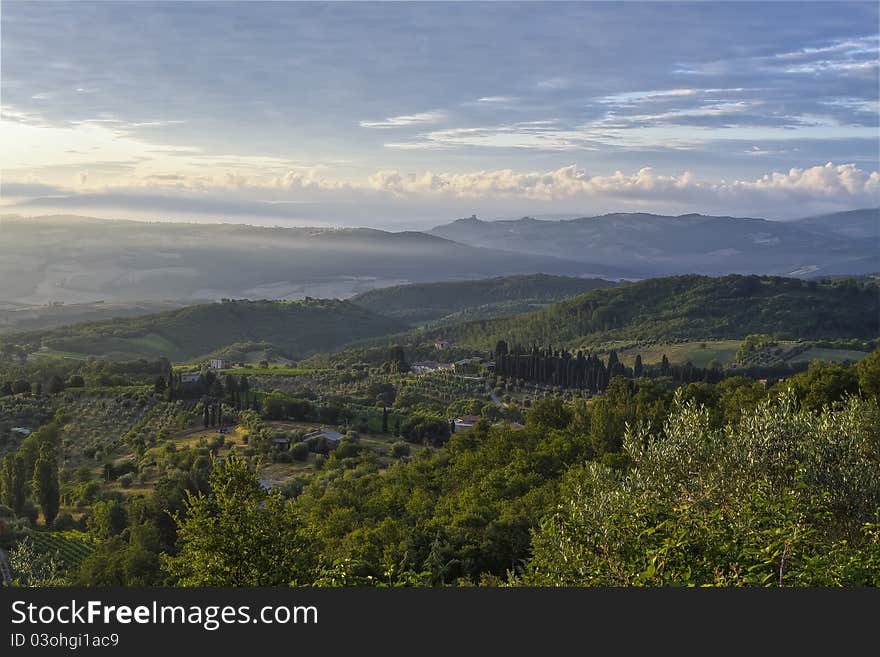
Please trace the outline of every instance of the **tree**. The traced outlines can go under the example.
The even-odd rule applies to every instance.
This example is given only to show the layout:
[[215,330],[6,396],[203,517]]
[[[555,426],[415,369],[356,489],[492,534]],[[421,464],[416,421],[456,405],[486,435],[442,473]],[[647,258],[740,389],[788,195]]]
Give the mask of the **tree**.
[[868,356],[859,362],[856,367],[858,376],[859,387],[863,394],[878,397],[880,397],[880,346]]
[[63,380],[60,376],[54,375],[51,379],[48,388],[48,392],[51,394],[57,394],[61,392],[65,389],[65,384]]
[[39,455],[35,464],[32,482],[32,488],[34,495],[42,510],[46,527],[50,527],[58,513],[60,502],[60,489],[58,477],[58,469],[56,461],[54,448],[49,443],[44,443],[40,448]]
[[178,531],[178,553],[174,556],[162,554],[164,569],[182,586],[274,586],[311,583],[313,562],[308,543],[299,530],[298,523],[289,506],[278,491],[268,493],[261,485],[256,474],[250,470],[244,458],[233,452],[221,463],[215,461],[207,494],[187,494],[184,513],[177,513],[174,517]]
[[528,426],[532,426],[539,427],[543,429],[563,429],[571,422],[572,414],[570,410],[565,405],[562,399],[558,397],[550,397],[536,403],[529,412],[526,419]]
[[382,433],[387,435],[388,431],[388,422],[389,418],[387,408],[383,406],[382,423]]
[[64,585],[63,566],[55,553],[38,550],[32,537],[26,536],[10,553],[9,565],[13,573],[14,581],[19,585],[31,588],[46,586],[59,586]]
[[642,359],[640,354],[637,354],[635,359],[633,371],[635,377],[637,378],[642,376],[644,370],[643,365]]
[[10,507],[17,516],[21,515],[24,510],[27,499],[27,472],[25,459],[21,456],[9,453],[4,457],[0,471],[0,491],[3,503]]
[[92,511],[87,520],[87,526],[91,534],[97,538],[103,540],[121,534],[125,528],[127,523],[127,517],[124,506],[115,500],[109,500],[96,503],[92,509]]
[[167,384],[165,380],[164,376],[159,376],[155,378],[154,387],[154,391],[158,396],[165,392],[167,388]]
[[12,383],[9,381],[5,381],[0,389],[0,396],[5,396],[12,395],[13,393]]

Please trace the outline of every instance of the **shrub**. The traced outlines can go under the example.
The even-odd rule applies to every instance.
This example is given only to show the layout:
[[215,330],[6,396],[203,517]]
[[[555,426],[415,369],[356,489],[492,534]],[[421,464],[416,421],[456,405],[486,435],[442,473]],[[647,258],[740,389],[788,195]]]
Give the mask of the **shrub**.
[[404,441],[396,441],[391,448],[391,455],[396,458],[401,458],[407,456],[411,453],[411,449],[409,444]]

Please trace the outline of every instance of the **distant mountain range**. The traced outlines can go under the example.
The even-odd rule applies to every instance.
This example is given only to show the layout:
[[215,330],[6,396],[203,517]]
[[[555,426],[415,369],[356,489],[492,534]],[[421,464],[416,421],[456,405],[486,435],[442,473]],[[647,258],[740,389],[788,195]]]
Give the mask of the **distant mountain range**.
[[244,298],[255,299],[346,298],[373,288],[413,282],[483,278],[502,275],[542,273],[575,276],[631,277],[634,273],[625,267],[605,266],[596,272],[585,262],[538,254],[519,254],[461,244],[422,232],[388,232],[374,229],[274,228],[225,224],[195,224],[106,221],[76,217],[51,217],[32,219],[0,216],[0,301],[28,304],[67,303]]
[[832,214],[786,222],[753,218],[719,217],[694,214],[670,216],[641,213],[607,215],[555,221],[543,221],[528,217],[517,220],[485,222],[473,216],[431,229],[429,233],[469,245],[536,255],[547,255],[590,263],[594,269],[611,264],[636,271],[642,277],[687,273],[718,275],[730,273],[751,273],[802,276],[807,277],[834,274],[863,274],[880,270],[880,209],[874,208]]
[[865,274],[880,271],[880,209],[866,209],[785,222],[760,219],[690,215],[616,214],[560,220],[519,219],[488,222],[471,217],[423,232],[390,232],[367,228],[350,229],[258,227],[249,225],[114,221],[66,216],[27,218],[0,215],[0,303],[28,305],[175,301],[191,303],[204,299],[240,298],[257,299],[346,298],[378,288],[404,284],[537,274],[627,280],[686,273],[708,274],[749,273],[812,277]]

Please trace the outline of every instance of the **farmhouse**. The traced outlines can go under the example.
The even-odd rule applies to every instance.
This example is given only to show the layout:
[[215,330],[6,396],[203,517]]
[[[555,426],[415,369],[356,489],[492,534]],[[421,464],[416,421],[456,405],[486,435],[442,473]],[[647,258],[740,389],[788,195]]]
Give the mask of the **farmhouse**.
[[213,369],[220,370],[227,369],[231,367],[231,361],[227,359],[219,358],[209,359],[209,366]]
[[459,417],[452,420],[455,431],[471,429],[481,418],[479,416],[471,415],[466,415]]
[[289,449],[291,440],[290,437],[284,436],[276,436],[271,439],[272,444],[279,447],[282,451],[286,451]]
[[303,440],[307,440],[315,438],[324,438],[329,444],[334,446],[343,438],[343,434],[331,429],[323,428],[307,433],[303,438]]
[[450,347],[450,342],[442,340],[435,343],[435,349],[440,350],[444,350]]
[[411,371],[416,374],[425,374],[433,371],[446,370],[452,370],[455,366],[451,363],[439,363],[435,361],[423,361],[419,362],[411,363]]

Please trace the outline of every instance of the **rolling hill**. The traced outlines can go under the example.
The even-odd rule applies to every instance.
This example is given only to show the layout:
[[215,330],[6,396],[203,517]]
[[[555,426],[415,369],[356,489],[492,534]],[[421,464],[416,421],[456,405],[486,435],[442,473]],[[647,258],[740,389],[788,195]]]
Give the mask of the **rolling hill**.
[[831,274],[864,274],[880,269],[877,235],[877,209],[868,209],[803,220],[784,222],[753,218],[717,217],[694,214],[667,216],[643,213],[623,213],[556,221],[543,221],[528,217],[517,220],[482,221],[473,216],[431,229],[430,234],[473,245],[531,254],[553,255],[574,260],[587,260],[594,266],[622,265],[646,277],[691,273],[722,275],[728,273],[790,275],[810,277]]
[[0,337],[0,350],[5,345],[21,345],[30,353],[45,350],[83,356],[96,356],[117,360],[168,358],[177,361],[192,359],[236,344],[249,343],[265,349],[267,344],[291,358],[300,358],[316,352],[334,350],[351,341],[400,331],[406,326],[395,319],[380,316],[347,301],[331,300],[308,300],[304,301],[232,301],[193,306],[143,317],[110,320],[32,332],[11,334]]
[[875,283],[859,283],[851,279],[831,282],[809,281],[787,278],[732,275],[718,278],[687,275],[620,284],[610,289],[596,290],[524,315],[461,324],[426,333],[428,338],[446,338],[459,344],[489,349],[500,339],[522,344],[578,346],[620,340],[672,340],[739,339],[754,333],[766,333],[780,339],[824,339],[847,338],[872,339],[880,337],[880,287]]
[[842,236],[854,239],[873,240],[875,248],[880,248],[880,208],[870,208],[810,217],[798,220],[792,223],[797,227],[820,234]]
[[5,302],[0,304],[0,333],[43,329],[83,322],[98,321],[105,319],[142,316],[180,308],[187,304],[182,302],[162,301],[107,303],[100,301],[95,303],[30,305]]
[[471,281],[453,281],[395,286],[370,291],[353,297],[351,301],[376,313],[396,318],[414,325],[430,322],[446,323],[468,319],[482,319],[525,312],[595,289],[611,287],[614,283],[601,279],[586,279],[535,274],[527,276],[500,277]]

